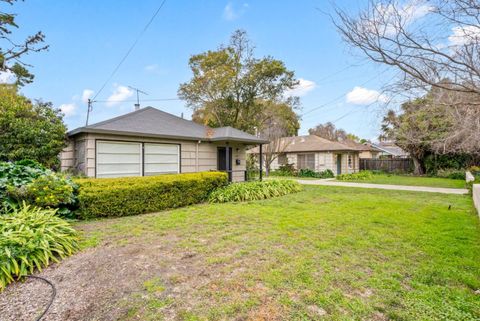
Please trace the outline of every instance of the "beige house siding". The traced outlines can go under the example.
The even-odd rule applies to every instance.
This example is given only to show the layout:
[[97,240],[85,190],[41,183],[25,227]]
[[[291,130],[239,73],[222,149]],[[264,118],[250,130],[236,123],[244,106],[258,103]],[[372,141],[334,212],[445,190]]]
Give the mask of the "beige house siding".
[[359,153],[359,158],[367,158],[369,159],[374,158],[374,159],[379,157],[379,152],[373,151],[363,151]]
[[[359,171],[359,157],[358,152],[344,152],[340,153],[330,152],[307,152],[303,153],[286,153],[288,163],[293,164],[296,169],[297,167],[297,154],[308,154],[315,153],[315,171],[320,172],[329,169],[335,174],[337,174],[337,155],[341,155],[341,173],[351,173]],[[271,169],[274,170],[279,169],[280,165],[278,162],[278,157],[271,163]],[[352,157],[352,166],[348,168],[348,157],[349,153]]]
[[[90,133],[77,135],[74,140],[70,141],[66,149],[60,154],[62,171],[70,168],[74,168],[84,173],[89,177],[95,177],[96,157],[96,140],[103,140],[122,141],[152,143],[159,143],[180,144],[180,166],[181,173],[208,171],[217,169],[217,147],[222,146],[227,146],[232,147],[232,168],[233,172],[232,177],[232,181],[243,181],[246,167],[245,146],[242,144],[232,144],[189,141],[177,140],[159,139],[147,137],[127,136],[103,134],[93,134]],[[236,165],[236,159],[240,159],[240,165]]]

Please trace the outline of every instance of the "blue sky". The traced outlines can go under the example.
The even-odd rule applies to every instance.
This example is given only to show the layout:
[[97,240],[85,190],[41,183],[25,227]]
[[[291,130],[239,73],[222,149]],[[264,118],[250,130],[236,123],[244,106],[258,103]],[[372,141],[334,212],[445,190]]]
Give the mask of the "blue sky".
[[[131,54],[97,99],[134,100],[134,94],[125,88],[133,85],[149,93],[146,99],[175,98],[179,84],[192,77],[187,65],[190,55],[217,48],[221,43],[226,43],[234,30],[244,28],[255,45],[257,56],[270,55],[285,62],[301,81],[302,87],[297,90],[301,97],[303,112],[307,112],[316,107],[322,107],[303,116],[300,134],[319,123],[334,121],[337,126],[364,138],[373,138],[378,135],[382,109],[380,105],[366,106],[373,101],[383,99],[379,92],[386,78],[384,69],[368,62],[344,44],[327,16],[320,11],[332,11],[330,3],[324,0],[284,1],[168,1]],[[34,66],[35,81],[21,90],[26,96],[51,101],[66,112],[65,120],[70,130],[85,124],[87,106],[83,100],[91,92],[97,92],[159,5],[160,1],[107,0],[97,1],[26,0],[15,5],[10,9],[18,14],[17,21],[21,28],[14,35],[19,38],[42,29],[50,46],[49,51],[30,55],[24,60]],[[91,123],[122,114],[133,110],[133,102],[117,103],[95,103]],[[181,100],[146,102],[141,106],[151,105],[178,116],[183,112],[188,119],[192,113]],[[354,12],[367,1],[343,0],[336,3]]]

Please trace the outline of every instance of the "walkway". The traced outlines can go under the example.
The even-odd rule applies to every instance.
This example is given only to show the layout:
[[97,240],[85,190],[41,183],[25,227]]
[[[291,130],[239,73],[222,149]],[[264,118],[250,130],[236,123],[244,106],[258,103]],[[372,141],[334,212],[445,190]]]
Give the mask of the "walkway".
[[429,187],[419,186],[390,185],[383,184],[379,184],[357,183],[336,181],[332,179],[312,180],[306,180],[296,179],[299,183],[307,185],[315,185],[338,186],[350,187],[379,189],[394,190],[413,191],[424,192],[441,193],[448,194],[468,194],[468,189],[446,188]]

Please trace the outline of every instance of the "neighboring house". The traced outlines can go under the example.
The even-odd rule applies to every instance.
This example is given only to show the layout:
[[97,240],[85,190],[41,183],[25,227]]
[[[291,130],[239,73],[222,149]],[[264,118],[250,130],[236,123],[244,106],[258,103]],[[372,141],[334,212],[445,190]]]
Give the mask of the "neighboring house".
[[[305,136],[298,136],[281,138],[281,142],[276,146],[283,146],[279,151],[278,156],[271,164],[270,169],[274,170],[285,164],[293,164],[296,169],[310,169],[317,172],[323,171],[329,169],[335,174],[351,173],[359,171],[359,150],[355,147],[351,147],[343,143],[331,141],[314,135],[309,135]],[[249,153],[258,155],[260,149],[257,147],[247,151]],[[268,146],[263,150],[268,150]]]
[[370,143],[366,143],[362,144],[351,140],[346,140],[341,142],[353,148],[354,148],[359,151],[359,158],[362,159],[374,159],[378,158],[382,151],[374,147]]
[[376,149],[380,150],[380,155],[379,153],[378,158],[408,158],[410,157],[408,153],[394,143],[390,141],[381,141],[383,142],[374,143],[370,144]]
[[73,169],[80,171],[89,177],[99,177],[145,176],[172,173],[199,172],[203,171],[218,170],[229,172],[229,179],[235,181],[241,181],[245,180],[246,162],[246,150],[247,146],[263,144],[269,142],[232,127],[212,128],[195,123],[151,107],[147,107],[124,115],[73,130],[68,133],[68,147],[60,154],[62,170]]

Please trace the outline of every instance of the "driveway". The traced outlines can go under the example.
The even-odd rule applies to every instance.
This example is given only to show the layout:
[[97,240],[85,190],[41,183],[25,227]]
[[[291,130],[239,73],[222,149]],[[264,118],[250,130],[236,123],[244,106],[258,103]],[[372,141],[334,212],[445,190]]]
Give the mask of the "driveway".
[[390,185],[382,184],[354,183],[350,182],[342,182],[331,179],[308,180],[304,180],[298,179],[297,181],[302,184],[309,185],[341,186],[345,187],[368,188],[378,189],[395,190],[409,191],[428,192],[436,193],[453,194],[468,194],[468,189],[446,188],[429,187],[419,186]]

